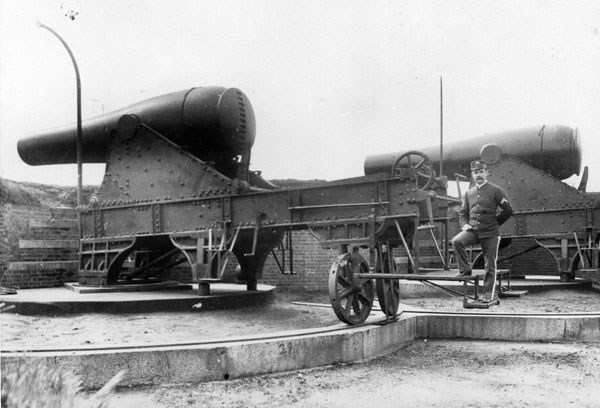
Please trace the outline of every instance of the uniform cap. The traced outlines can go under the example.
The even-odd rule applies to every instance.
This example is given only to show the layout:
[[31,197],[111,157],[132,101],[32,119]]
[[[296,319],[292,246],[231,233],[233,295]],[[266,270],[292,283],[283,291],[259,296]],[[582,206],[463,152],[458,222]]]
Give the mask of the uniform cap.
[[480,160],[475,160],[470,163],[471,171],[473,171],[481,169],[487,169],[487,165],[483,162]]

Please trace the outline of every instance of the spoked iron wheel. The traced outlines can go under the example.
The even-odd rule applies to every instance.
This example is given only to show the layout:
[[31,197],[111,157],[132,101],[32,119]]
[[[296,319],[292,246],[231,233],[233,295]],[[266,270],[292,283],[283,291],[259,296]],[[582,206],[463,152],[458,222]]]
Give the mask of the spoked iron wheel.
[[429,157],[423,153],[416,151],[408,151],[397,158],[392,167],[391,173],[392,177],[404,176],[408,172],[413,173],[416,178],[416,188],[425,190],[433,184],[435,177],[435,172],[431,161]]
[[[379,303],[382,310],[386,317],[395,317],[398,311],[400,296],[400,287],[398,279],[376,279],[376,291]],[[390,274],[396,273],[395,263],[392,257],[386,252],[378,257],[376,272]]]
[[341,321],[351,325],[355,325],[363,323],[369,315],[372,307],[374,296],[373,284],[371,279],[359,279],[354,276],[359,273],[369,273],[369,268],[367,263],[357,250],[340,256],[332,265],[329,276],[329,293],[330,299],[334,312]]

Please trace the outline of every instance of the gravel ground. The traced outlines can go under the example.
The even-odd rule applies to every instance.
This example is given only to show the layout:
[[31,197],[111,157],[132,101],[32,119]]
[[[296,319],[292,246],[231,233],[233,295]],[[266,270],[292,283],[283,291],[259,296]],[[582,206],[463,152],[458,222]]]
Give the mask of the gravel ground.
[[121,390],[114,396],[111,407],[149,408],[168,407],[364,407],[374,406],[413,407],[600,407],[600,344],[559,344],[447,341],[416,341],[405,345],[398,351],[375,360],[282,374],[208,383]]
[[[600,343],[553,344],[469,341],[421,341],[404,344],[398,351],[373,360],[302,371],[207,383],[120,389],[113,397],[110,407],[150,408],[169,407],[336,407],[391,406],[430,407],[569,407],[600,407]],[[152,313],[141,315],[115,315],[101,314],[49,317],[1,314],[1,344],[3,349],[12,348],[71,347],[97,345],[171,343],[243,336],[340,324],[328,302],[327,293],[304,294],[280,292],[273,303],[245,309],[181,313]],[[501,304],[488,310],[469,310],[470,313],[551,313],[600,312],[600,293],[592,291],[554,290],[501,300]],[[401,310],[423,309],[452,312],[464,312],[461,302],[447,297],[402,298]]]
[[[336,325],[341,324],[329,305],[329,299],[327,293],[302,293],[280,292],[273,303],[241,309],[186,312],[159,312],[144,314],[86,314],[62,316],[25,316],[7,313],[2,313],[0,321],[2,348],[18,349],[67,348],[110,345],[161,344],[220,339]],[[481,313],[551,313],[600,312],[600,293],[593,291],[553,290],[546,292],[529,294],[518,298],[504,298],[500,304],[489,309],[463,309],[461,301],[446,296],[440,297],[406,298],[401,300],[400,310],[408,311],[422,309],[435,311]],[[374,312],[371,318],[382,318],[383,314]]]

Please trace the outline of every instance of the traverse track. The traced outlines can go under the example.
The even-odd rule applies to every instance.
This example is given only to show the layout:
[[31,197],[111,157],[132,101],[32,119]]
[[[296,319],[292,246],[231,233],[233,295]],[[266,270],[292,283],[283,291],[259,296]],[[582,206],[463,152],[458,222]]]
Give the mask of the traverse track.
[[85,388],[100,388],[116,373],[122,370],[128,371],[120,385],[141,385],[212,381],[366,360],[397,350],[402,344],[418,339],[452,339],[557,342],[565,341],[600,342],[600,313],[480,313],[436,312],[421,310],[404,311],[393,319],[387,319],[377,311],[363,324],[351,326],[340,324],[329,327],[229,338],[159,344],[99,346],[64,348],[13,349],[2,347],[2,369],[10,369],[28,359],[43,360],[50,366],[59,365],[68,367],[81,376]]

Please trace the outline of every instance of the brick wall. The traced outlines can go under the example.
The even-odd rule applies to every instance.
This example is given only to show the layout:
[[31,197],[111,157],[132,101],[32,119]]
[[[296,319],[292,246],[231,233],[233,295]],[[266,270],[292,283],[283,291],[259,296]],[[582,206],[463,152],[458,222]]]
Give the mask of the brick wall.
[[[546,249],[538,248],[504,262],[499,263],[499,268],[507,269],[511,269],[513,275],[546,275],[559,276],[559,272],[555,258]],[[501,250],[499,257],[501,259],[525,251],[536,244],[532,238],[513,238],[509,246]]]
[[[66,282],[77,281],[77,241],[78,237],[76,220],[77,214],[75,209],[5,204],[0,206],[0,286],[20,289],[62,286]],[[281,274],[273,255],[268,255],[261,282],[286,288],[295,288],[307,290],[327,290],[328,270],[337,256],[337,251],[322,249],[312,235],[306,231],[293,232],[294,258],[294,270],[297,274]],[[163,278],[186,282],[191,281],[191,273],[185,262]],[[224,280],[230,282],[235,282],[236,258],[231,257]]]
[[[322,249],[314,237],[307,231],[293,231],[292,236],[294,256],[293,274],[289,274],[289,260],[286,253],[285,268],[286,274],[282,273],[273,254],[269,254],[264,266],[262,278],[258,282],[288,289],[299,289],[307,291],[327,291],[329,268],[337,257],[337,251]],[[181,265],[175,268],[169,274],[162,277],[183,282],[191,282],[191,272],[186,262]],[[232,255],[228,262],[227,268],[223,278],[223,282],[234,283],[239,283],[236,278],[237,259]],[[281,253],[275,250],[278,261],[282,262]]]
[[[265,265],[262,282],[280,287],[291,289],[301,289],[309,291],[327,291],[330,268],[339,255],[337,249],[322,249],[317,240],[307,231],[293,231],[292,238],[294,257],[294,263],[293,267],[296,274],[282,274],[274,258],[270,255]],[[420,250],[423,267],[441,267],[441,261],[431,239],[425,232],[420,232]],[[399,268],[398,273],[408,273],[408,260],[404,248],[394,248],[394,256]],[[361,249],[360,253],[367,262],[371,259],[368,249]]]
[[61,286],[64,282],[76,280],[78,240],[76,210],[68,208],[54,208],[9,204],[2,204],[0,208],[0,284],[5,287],[22,288],[35,288]]
[[[294,231],[292,234],[292,244],[294,261],[293,270],[296,274],[283,274],[280,270],[273,256],[269,255],[264,268],[262,282],[268,284],[287,289],[294,288],[310,291],[326,291],[328,286],[328,273],[332,264],[337,258],[338,254],[338,250],[326,249],[321,248],[316,239],[307,231]],[[280,262],[281,262],[280,254],[276,252]],[[286,258],[286,269],[289,264]]]
[[[1,285],[16,288],[31,288],[60,286],[65,282],[77,280],[77,237],[76,210],[67,208],[53,208],[8,204],[0,205],[0,261]],[[292,238],[294,257],[294,274],[282,273],[272,254],[268,257],[260,282],[288,289],[297,289],[311,291],[326,291],[328,284],[328,271],[338,255],[338,250],[321,248],[316,239],[307,231],[293,231]],[[555,259],[545,250],[537,249],[525,255],[500,264],[500,268],[511,268],[515,274],[557,275]],[[188,282],[192,279],[190,270],[185,263],[162,278]],[[527,248],[534,243],[529,239],[513,239],[510,246],[500,254],[504,257]],[[423,239],[421,247],[422,260],[429,258],[435,260],[437,251]],[[231,257],[224,279],[227,282],[235,282],[236,258]],[[396,249],[394,255],[400,266],[400,272],[405,273],[408,261],[402,250]],[[360,253],[368,260],[369,256],[368,251],[364,250]],[[286,270],[290,267],[286,259]]]

